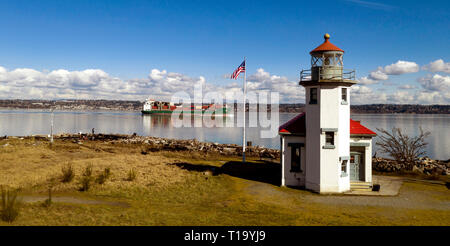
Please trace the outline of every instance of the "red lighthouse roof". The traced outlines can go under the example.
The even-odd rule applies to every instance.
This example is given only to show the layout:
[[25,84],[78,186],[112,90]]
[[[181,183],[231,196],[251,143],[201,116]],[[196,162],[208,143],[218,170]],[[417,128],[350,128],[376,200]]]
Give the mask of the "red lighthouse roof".
[[310,52],[310,54],[319,52],[328,51],[338,51],[343,52],[345,51],[341,49],[336,46],[330,42],[329,41],[330,36],[329,34],[325,34],[324,37],[325,41],[319,46]]
[[[303,137],[306,133],[306,115],[305,113],[301,113],[295,117],[279,127],[279,133],[282,134],[303,135]],[[376,136],[376,133],[362,125],[359,121],[357,121],[350,119],[350,135],[357,136],[362,136],[360,135],[369,136]]]

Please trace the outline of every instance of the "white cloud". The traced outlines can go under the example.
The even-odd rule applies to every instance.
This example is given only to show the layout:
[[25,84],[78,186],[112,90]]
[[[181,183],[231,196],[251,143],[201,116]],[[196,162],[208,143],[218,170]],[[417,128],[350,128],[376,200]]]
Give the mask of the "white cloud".
[[431,91],[420,91],[416,93],[415,98],[415,103],[428,104],[449,104],[450,102],[450,92],[445,92]]
[[[101,69],[90,69],[78,71],[70,71],[61,69],[50,71],[39,71],[27,68],[22,68],[10,70],[0,66],[0,98],[41,99],[107,99],[130,100],[143,100],[149,97],[159,100],[170,100],[173,94],[182,90],[192,96],[195,83],[202,84],[204,93],[211,92],[228,93],[241,92],[243,83],[232,80],[223,85],[217,85],[209,82],[203,77],[190,77],[184,74],[169,72],[165,70],[152,69],[147,77],[125,80],[112,76]],[[351,104],[392,103],[450,104],[450,76],[442,76],[437,74],[427,76],[418,80],[422,87],[420,91],[414,89],[414,85],[405,85],[398,87],[409,91],[400,91],[388,94],[389,89],[385,91],[375,90],[367,86],[378,82],[368,77],[359,78],[360,84],[352,86],[351,95]],[[276,91],[280,93],[280,99],[282,103],[304,103],[304,88],[296,81],[290,80],[286,77],[272,74],[259,67],[255,73],[248,75],[248,91]]]
[[[9,71],[5,68],[0,66],[0,98],[41,99],[99,99],[142,100],[151,97],[157,100],[170,100],[174,93],[183,91],[193,96],[194,85],[200,83],[203,87],[203,93],[211,92],[228,93],[234,93],[242,90],[242,84],[231,80],[228,84],[221,86],[208,83],[204,77],[193,78],[179,73],[175,73],[164,70],[152,69],[147,78],[141,78],[125,80],[112,76],[100,69],[90,69],[79,71],[70,71],[61,69],[50,71],[39,71],[32,69],[22,68]],[[273,75],[261,68],[248,77],[248,91],[257,91],[266,90],[279,92],[282,101],[299,103],[304,101],[304,89],[295,81],[289,81],[286,77]]]
[[407,73],[414,73],[419,71],[419,66],[415,62],[403,61],[400,60],[395,63],[384,67],[378,67],[377,70],[370,72],[368,76],[362,77],[359,80],[360,83],[365,85],[378,83],[380,81],[384,81],[389,79],[389,75],[399,75]]
[[361,84],[365,85],[374,84],[378,83],[378,81],[371,79],[366,76],[364,77],[362,77],[358,79],[357,80],[358,83]]
[[423,70],[427,70],[434,73],[437,72],[441,72],[450,73],[450,62],[445,63],[442,59],[439,59],[435,61],[430,63],[429,64],[422,67]]
[[[424,90],[418,91],[414,90],[402,91],[396,91],[392,93],[385,93],[385,88],[378,89],[375,91],[368,87],[363,85],[355,85],[351,87],[351,103],[354,104],[398,104],[450,104],[450,90],[442,91],[430,91]],[[401,89],[411,89],[415,87],[406,85]]]
[[424,89],[431,91],[435,91],[448,92],[450,91],[450,76],[442,76],[438,74],[434,74],[433,76],[429,75],[425,77],[419,78],[418,80]]
[[383,72],[381,68],[379,68],[379,69],[370,73],[369,76],[370,79],[378,81],[379,80],[387,80],[389,78],[388,75]]
[[370,88],[366,86],[361,86],[355,85],[351,87],[351,93],[358,95],[365,94],[369,94],[373,92],[374,91]]
[[351,97],[351,104],[365,104],[377,102],[382,101],[385,94],[383,93],[374,93],[372,89],[366,86],[362,85],[355,85],[351,87],[350,95]]
[[416,87],[417,86],[407,84],[405,85],[400,86],[397,88],[402,89],[415,89]]
[[414,95],[412,95],[407,91],[398,91],[394,93],[387,96],[389,97],[387,98],[389,103],[400,104],[409,104],[416,103],[414,97]]
[[304,103],[304,88],[299,85],[297,81],[290,81],[284,76],[271,75],[263,69],[259,68],[255,74],[248,76],[248,89],[256,91],[263,90],[275,91],[280,93],[280,99],[285,102],[296,103]]
[[414,73],[419,71],[419,67],[417,63],[413,62],[405,61],[403,61],[400,60],[395,63],[384,67],[383,72],[389,75],[398,75],[408,73]]

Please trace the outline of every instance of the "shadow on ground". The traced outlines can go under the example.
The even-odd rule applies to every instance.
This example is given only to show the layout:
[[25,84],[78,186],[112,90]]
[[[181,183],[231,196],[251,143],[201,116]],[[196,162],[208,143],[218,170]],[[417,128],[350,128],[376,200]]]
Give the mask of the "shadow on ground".
[[267,161],[250,162],[244,163],[237,161],[230,161],[219,167],[208,165],[202,165],[186,163],[174,163],[172,164],[189,171],[206,172],[211,172],[212,175],[225,174],[236,177],[254,181],[257,181],[279,186],[281,179],[281,167],[279,163]]

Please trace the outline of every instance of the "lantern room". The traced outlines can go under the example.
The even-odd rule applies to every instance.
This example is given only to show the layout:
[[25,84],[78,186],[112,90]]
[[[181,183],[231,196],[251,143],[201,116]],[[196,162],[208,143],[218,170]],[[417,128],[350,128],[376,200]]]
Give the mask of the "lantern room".
[[324,42],[319,46],[310,52],[311,58],[311,69],[306,70],[302,70],[301,75],[301,82],[305,81],[318,82],[351,82],[351,80],[355,80],[355,71],[344,71],[343,66],[343,57],[344,51],[333,44],[329,41],[330,37],[328,33],[324,35]]

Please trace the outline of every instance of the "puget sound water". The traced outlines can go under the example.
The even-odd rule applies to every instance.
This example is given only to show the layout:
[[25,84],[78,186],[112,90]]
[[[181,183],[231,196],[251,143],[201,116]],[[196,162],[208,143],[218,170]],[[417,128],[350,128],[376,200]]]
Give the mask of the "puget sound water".
[[[139,112],[121,111],[54,111],[54,133],[90,133],[93,127],[96,133],[138,134],[139,135],[181,139],[195,139],[209,142],[242,144],[242,127],[222,127],[204,127],[178,128],[173,126],[170,116],[158,115],[143,115]],[[425,115],[415,114],[354,114],[350,117],[355,120],[360,120],[363,125],[378,133],[377,128],[390,129],[394,127],[400,128],[407,134],[413,136],[418,135],[420,126],[425,131],[430,131],[431,135],[427,139],[428,145],[426,149],[427,155],[431,158],[445,160],[450,159],[450,115],[442,114],[429,114]],[[0,113],[0,136],[19,136],[49,134],[51,127],[51,112],[46,110],[14,110],[2,109]],[[279,136],[272,138],[260,138],[261,127],[257,127],[247,127],[247,141],[252,141],[252,144],[272,148],[279,148],[280,142]],[[279,125],[295,117],[298,113],[279,113]],[[374,143],[373,150],[379,156],[384,156]],[[236,122],[236,117],[229,117],[224,120]],[[377,137],[373,140],[377,141]]]

